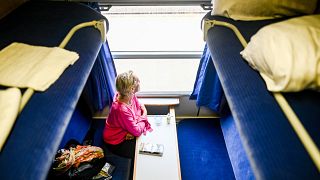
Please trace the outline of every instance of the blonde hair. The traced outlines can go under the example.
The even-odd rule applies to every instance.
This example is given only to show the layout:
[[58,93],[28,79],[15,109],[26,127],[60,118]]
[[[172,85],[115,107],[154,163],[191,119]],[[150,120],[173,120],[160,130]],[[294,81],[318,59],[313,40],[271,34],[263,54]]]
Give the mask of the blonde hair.
[[130,70],[130,71],[119,74],[116,78],[116,88],[120,95],[122,96],[126,96],[130,95],[130,92],[132,88],[135,88],[139,80],[137,76],[135,75],[134,75],[133,71]]

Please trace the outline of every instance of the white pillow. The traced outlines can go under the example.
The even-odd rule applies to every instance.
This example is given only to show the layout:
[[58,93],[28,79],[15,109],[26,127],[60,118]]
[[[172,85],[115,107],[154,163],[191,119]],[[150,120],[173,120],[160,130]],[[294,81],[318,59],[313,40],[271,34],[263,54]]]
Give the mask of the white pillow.
[[320,89],[320,15],[310,15],[291,19],[266,26],[261,29],[253,36],[245,49],[240,53],[243,57],[253,68],[259,71],[263,79],[265,80],[268,90],[277,92],[280,91],[299,91],[307,88],[316,89]]
[[212,15],[220,15],[228,17],[237,20],[257,20],[270,19],[282,17],[299,15],[304,14],[311,14],[316,10],[317,0],[212,0],[213,8]]

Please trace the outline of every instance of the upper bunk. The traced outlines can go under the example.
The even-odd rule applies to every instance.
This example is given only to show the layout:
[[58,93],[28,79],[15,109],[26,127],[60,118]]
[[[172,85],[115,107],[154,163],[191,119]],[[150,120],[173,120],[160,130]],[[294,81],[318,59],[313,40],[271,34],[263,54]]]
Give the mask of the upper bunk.
[[[75,108],[95,61],[103,41],[99,30],[93,27],[87,27],[79,29],[71,38],[70,41],[66,44],[65,49],[79,53],[79,58],[77,62],[65,70],[60,77],[50,88],[43,92],[35,92],[31,98],[17,118],[9,136],[0,154],[0,175],[1,179],[45,179],[52,162]],[[105,20],[107,23],[107,19],[98,12],[88,6],[78,3],[65,2],[33,1],[28,1],[0,20],[0,50],[14,42],[20,42],[32,45],[51,47],[57,47],[73,27],[81,23],[93,21]]]
[[[243,145],[249,160],[255,176],[258,179],[299,179],[303,178],[312,179],[317,179],[319,176],[319,171],[307,151],[303,144],[276,100],[272,92],[268,91],[265,83],[258,72],[251,67],[242,57],[240,53],[244,48],[233,30],[228,27],[215,24],[213,27],[207,28],[207,38],[206,40],[216,72],[219,78],[222,87],[216,85],[215,91],[221,91],[222,88],[228,103]],[[315,143],[317,147],[320,147],[320,137],[319,135],[320,123],[319,119],[320,115],[320,93],[312,90],[304,90],[300,92],[290,92],[282,93]],[[251,37],[260,29],[266,25],[285,20],[284,19],[246,21],[236,20],[207,13],[204,19],[229,23],[235,26],[240,32],[246,41],[249,42]]]

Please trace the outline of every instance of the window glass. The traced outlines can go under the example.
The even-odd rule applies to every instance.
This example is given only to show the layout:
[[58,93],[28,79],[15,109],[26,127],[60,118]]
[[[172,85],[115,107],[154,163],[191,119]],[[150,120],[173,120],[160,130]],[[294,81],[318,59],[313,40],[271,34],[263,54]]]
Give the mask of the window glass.
[[188,93],[188,94],[192,91],[197,71],[199,60],[197,59],[117,59],[115,65],[116,63],[117,72],[120,73],[129,70],[133,70],[139,77],[141,82],[140,86],[141,92],[150,93],[155,93],[159,92],[168,93]]
[[201,21],[206,12],[199,6],[114,6],[108,11],[102,12],[107,18],[109,22],[109,31],[107,35],[110,48],[113,55],[118,73],[129,70],[134,70],[139,76],[142,82],[141,87],[141,92],[170,92],[174,91],[187,92],[191,92],[192,90],[200,57],[204,47],[204,43],[202,39]]

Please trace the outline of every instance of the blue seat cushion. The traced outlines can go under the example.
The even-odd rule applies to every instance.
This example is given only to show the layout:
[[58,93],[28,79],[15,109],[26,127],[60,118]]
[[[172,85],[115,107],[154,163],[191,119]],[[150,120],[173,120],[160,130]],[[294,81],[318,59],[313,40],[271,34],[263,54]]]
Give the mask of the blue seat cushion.
[[181,175],[183,180],[189,180],[200,179],[204,180],[225,179],[223,180],[235,179],[234,175],[228,154],[226,148],[222,132],[220,126],[220,121],[215,119],[189,119],[180,121],[177,127],[179,150],[180,161],[181,171]]
[[94,134],[93,145],[102,147],[104,149],[104,153],[107,161],[108,162],[115,166],[115,170],[113,173],[113,180],[128,180],[130,176],[130,170],[132,162],[131,163],[132,160],[128,158],[118,156],[109,151],[104,144],[103,137],[104,136],[102,136],[105,123],[105,119],[94,119],[92,129],[94,130]]

